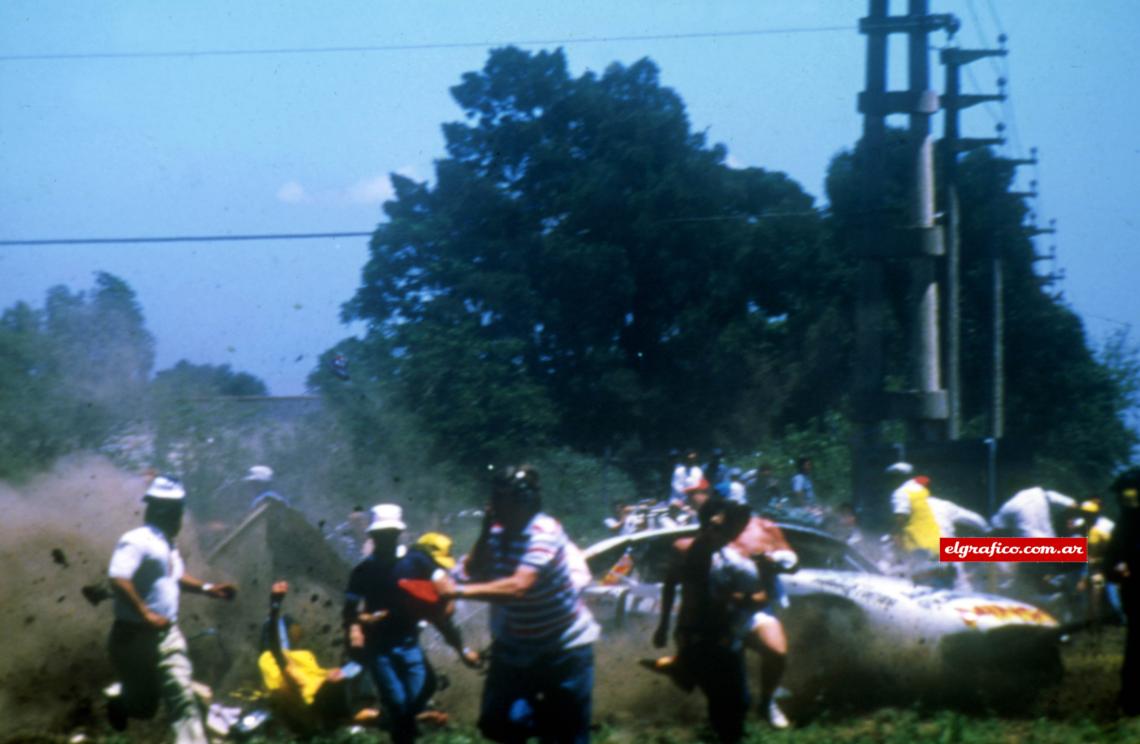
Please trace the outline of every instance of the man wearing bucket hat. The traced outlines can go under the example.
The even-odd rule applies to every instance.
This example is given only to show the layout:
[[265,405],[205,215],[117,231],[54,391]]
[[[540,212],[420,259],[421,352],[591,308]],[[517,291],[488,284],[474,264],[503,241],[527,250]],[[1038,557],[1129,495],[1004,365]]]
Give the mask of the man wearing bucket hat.
[[179,481],[161,476],[154,479],[145,493],[144,525],[125,533],[120,539],[110,560],[109,573],[114,599],[114,621],[109,642],[111,661],[121,684],[121,692],[108,702],[108,715],[112,726],[119,730],[125,728],[128,718],[151,718],[156,713],[160,697],[166,706],[178,744],[207,741],[200,712],[191,687],[191,668],[185,639],[177,626],[180,592],[184,590],[220,599],[230,599],[237,593],[234,585],[203,582],[187,574],[174,540],[181,528],[186,493]]
[[434,574],[448,563],[455,565],[449,554],[450,540],[436,533],[416,549],[403,552],[398,543],[405,526],[401,506],[394,504],[381,504],[372,508],[368,532],[373,545],[373,551],[352,570],[347,588],[344,616],[348,644],[352,654],[370,673],[379,695],[382,709],[381,721],[397,744],[414,741],[417,734],[417,717],[424,712],[435,689],[435,677],[419,642],[420,620],[431,620],[468,665],[478,664],[478,654],[463,647],[458,630],[449,621],[447,609],[439,599],[438,590],[432,582]]

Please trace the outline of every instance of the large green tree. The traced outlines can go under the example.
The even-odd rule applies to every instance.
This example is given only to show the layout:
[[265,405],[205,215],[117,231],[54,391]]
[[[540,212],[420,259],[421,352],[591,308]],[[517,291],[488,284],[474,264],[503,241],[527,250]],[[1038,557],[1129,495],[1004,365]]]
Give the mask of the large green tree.
[[[437,161],[434,185],[394,175],[395,198],[384,206],[388,219],[373,236],[361,287],[342,312],[346,321],[366,321],[367,335],[350,349],[356,386],[373,380],[430,426],[448,452],[471,460],[553,440],[587,450],[725,440],[754,441],[780,419],[784,403],[836,352],[825,326],[840,322],[829,309],[837,275],[811,197],[784,175],[756,168],[734,169],[725,165],[725,150],[691,129],[681,97],[659,83],[657,68],[648,60],[573,77],[561,51],[530,53],[506,47],[492,52],[483,70],[466,74],[452,92],[466,119],[444,125],[448,156]],[[326,375],[314,380],[325,387],[338,383]]]

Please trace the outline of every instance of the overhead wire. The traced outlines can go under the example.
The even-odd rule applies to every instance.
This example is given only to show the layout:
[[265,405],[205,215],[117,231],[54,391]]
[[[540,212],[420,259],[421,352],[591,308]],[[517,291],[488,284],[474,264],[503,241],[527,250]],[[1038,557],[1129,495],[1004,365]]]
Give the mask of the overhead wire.
[[293,233],[239,234],[164,236],[100,237],[18,239],[0,240],[0,246],[88,245],[111,244],[166,243],[194,243],[281,240],[333,239],[342,238],[370,237],[374,232],[352,231],[341,232]]
[[91,52],[0,55],[0,62],[117,59],[145,59],[191,57],[254,56],[281,55],[392,52],[477,48],[504,46],[532,46],[610,43],[641,41],[669,41],[695,39],[746,37],[770,35],[821,33],[857,30],[852,24],[828,26],[767,28],[730,31],[689,32],[681,33],[558,38],[523,40],[499,40],[464,42],[440,42],[349,46],[184,50],[125,52]]

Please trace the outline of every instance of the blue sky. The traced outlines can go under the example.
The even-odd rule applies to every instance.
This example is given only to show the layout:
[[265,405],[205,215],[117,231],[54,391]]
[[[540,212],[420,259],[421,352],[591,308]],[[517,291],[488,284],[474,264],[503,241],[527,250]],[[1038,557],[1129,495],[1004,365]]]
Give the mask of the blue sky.
[[[489,43],[560,39],[575,73],[650,56],[688,105],[692,125],[728,147],[731,163],[785,171],[819,198],[829,158],[857,140],[861,124],[854,102],[863,80],[864,40],[854,29],[866,0],[778,2],[288,2],[5,2],[0,7],[0,62],[0,239],[367,231],[379,222],[391,171],[426,179],[444,148],[440,124],[461,117],[448,92],[464,72],[482,68]],[[1140,160],[1134,75],[1140,72],[1140,4],[1126,0],[931,0],[934,12],[954,12],[962,21],[961,46],[993,45],[1000,30],[1009,35],[1007,60],[974,64],[966,88],[991,92],[998,76],[1009,76],[1011,106],[978,108],[965,119],[969,135],[991,136],[998,118],[1010,124],[1011,156],[1039,147],[1040,220],[1058,219],[1057,239],[1039,238],[1042,252],[1055,241],[1066,278],[1057,286],[1097,340],[1140,319],[1138,228]],[[0,245],[0,308],[22,300],[38,305],[51,285],[89,288],[97,270],[114,272],[135,287],[158,346],[159,369],[181,360],[230,365],[259,375],[279,394],[300,393],[317,355],[356,329],[338,323],[339,306],[353,295],[367,254],[365,238],[334,240],[24,247]],[[10,59],[23,55],[241,50],[442,44],[474,46],[362,52],[70,59]],[[770,30],[763,35],[595,42],[583,39]],[[895,67],[891,87],[904,87],[901,68]]]

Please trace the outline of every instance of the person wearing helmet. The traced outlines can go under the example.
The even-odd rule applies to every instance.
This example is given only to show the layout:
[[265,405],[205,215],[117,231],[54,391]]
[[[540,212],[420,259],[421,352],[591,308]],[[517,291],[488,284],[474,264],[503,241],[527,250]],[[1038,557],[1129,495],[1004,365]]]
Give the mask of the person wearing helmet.
[[1112,489],[1117,496],[1120,509],[1119,518],[1106,550],[1104,559],[1108,579],[1120,585],[1123,610],[1127,618],[1126,640],[1121,676],[1122,681],[1119,703],[1124,714],[1130,716],[1140,715],[1140,468],[1133,467],[1121,474],[1114,482]]
[[559,522],[542,512],[539,473],[528,465],[496,473],[481,535],[462,566],[461,583],[448,597],[491,602],[492,655],[481,704],[479,727],[484,737],[497,742],[522,742],[535,735],[545,741],[584,742],[589,740],[594,672],[593,645],[601,630],[579,595],[571,544]]
[[108,717],[113,729],[124,730],[129,718],[150,719],[156,714],[160,698],[164,702],[178,744],[203,743],[207,742],[202,717],[191,687],[192,670],[184,637],[177,625],[181,590],[219,599],[232,599],[237,590],[232,584],[204,582],[186,573],[175,542],[183,520],[185,490],[177,480],[161,476],[154,479],[145,492],[144,526],[126,532],[118,541],[108,569],[114,601],[114,620],[108,646],[112,663],[121,685],[121,692],[108,702]]

